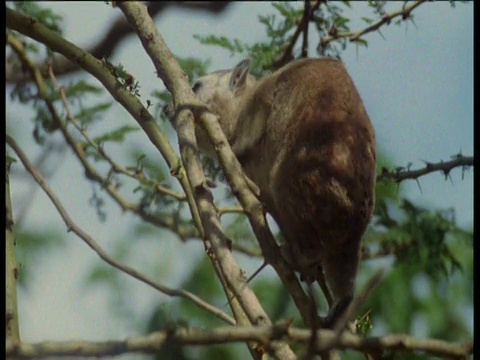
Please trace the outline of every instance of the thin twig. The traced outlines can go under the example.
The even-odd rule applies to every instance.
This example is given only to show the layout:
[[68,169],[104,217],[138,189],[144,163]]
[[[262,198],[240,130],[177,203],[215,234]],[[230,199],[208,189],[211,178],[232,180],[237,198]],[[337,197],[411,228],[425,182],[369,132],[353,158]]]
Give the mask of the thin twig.
[[[65,150],[66,148],[65,144],[61,143],[60,146],[55,146],[54,142],[49,142],[51,143],[45,144],[45,148],[42,152],[34,161],[34,165],[37,169],[41,169],[46,160],[50,157],[51,154],[55,152],[58,153],[58,157],[56,158],[55,167],[52,167],[44,172],[44,176],[46,179],[50,178],[59,167],[63,159],[67,153]],[[19,225],[22,223],[31,207],[30,205],[35,197],[36,192],[39,188],[33,182],[30,187],[23,197],[24,201],[23,202],[16,213],[16,224]]]
[[[167,228],[175,233],[183,240],[200,236],[196,229],[183,227],[171,218],[173,217],[157,216],[145,211],[143,207],[139,204],[130,202],[122,197],[114,186],[109,182],[108,178],[103,177],[88,160],[82,144],[75,140],[58,114],[53,103],[50,98],[48,88],[40,71],[26,53],[23,44],[15,37],[7,33],[7,42],[17,54],[25,67],[30,73],[37,87],[39,97],[44,100],[46,106],[51,115],[55,127],[61,131],[67,143],[75,154],[85,170],[86,176],[90,179],[101,185],[102,187],[117,204],[121,207],[123,211],[129,211],[138,215],[145,221],[162,228]],[[166,194],[166,190],[157,189],[157,190]],[[156,188],[161,185],[157,184],[152,185]]]
[[311,16],[311,5],[310,0],[305,0],[304,3],[304,11],[302,20],[303,30],[302,28],[303,34],[303,39],[301,53],[301,57],[305,59],[308,55],[308,40],[309,24]]
[[143,172],[128,170],[117,163],[105,150],[103,146],[99,146],[90,136],[86,128],[81,126],[74,115],[68,103],[66,91],[64,87],[60,85],[55,75],[51,66],[48,68],[48,74],[60,93],[63,105],[67,112],[67,118],[82,135],[89,145],[91,146],[108,162],[115,173],[122,174],[139,181],[145,182],[158,192],[172,197],[179,201],[186,201],[186,196],[165,187],[158,183],[147,178],[143,173]]
[[402,17],[402,19],[408,19],[410,16],[412,11],[423,3],[427,2],[427,0],[419,0],[410,5],[398,10],[391,13],[387,13],[382,16],[380,20],[365,28],[361,30],[354,32],[349,31],[347,32],[334,32],[333,34],[329,34],[325,36],[320,39],[320,44],[323,48],[329,43],[335,40],[342,38],[348,38],[350,42],[354,42],[359,40],[362,36],[366,34],[374,31],[378,29],[385,24],[389,24],[394,18],[398,17]]
[[[279,60],[275,61],[273,65],[273,69],[278,69],[289,62],[294,59],[293,53],[293,49],[300,35],[304,29],[305,19],[305,13],[303,13],[302,18],[298,21],[298,25],[294,33],[291,38],[287,47],[284,52],[283,56]],[[313,14],[314,11],[319,8],[320,4],[324,1],[317,0],[311,4],[310,9],[310,14]]]
[[229,315],[201,299],[196,295],[185,290],[181,289],[172,289],[165,286],[142,274],[136,270],[128,266],[108,255],[98,243],[78,226],[69,215],[58,198],[39,172],[31,163],[20,147],[17,144],[14,139],[6,134],[6,142],[16,153],[27,170],[44,191],[50,199],[67,226],[67,231],[72,231],[78,236],[104,261],[115,268],[147,284],[166,295],[185,298],[191,301],[201,308],[213,314],[224,321],[232,325],[236,324],[235,320],[230,317]]
[[335,325],[334,330],[338,338],[345,331],[347,323],[353,320],[357,315],[361,308],[381,279],[385,270],[380,269],[372,276],[365,286],[363,290],[353,301],[350,305],[347,310],[340,318]]
[[168,140],[166,134],[161,130],[151,114],[141,101],[122,86],[114,75],[105,67],[105,63],[65,39],[55,32],[49,29],[33,17],[25,15],[6,7],[6,24],[7,28],[17,31],[46,45],[51,51],[58,52],[77,64],[100,81],[118,103],[122,105],[141,127],[152,143],[161,154],[168,164],[171,174],[176,177],[185,192],[194,222],[198,229],[200,234],[203,235],[203,230],[194,199],[192,189],[178,156]]

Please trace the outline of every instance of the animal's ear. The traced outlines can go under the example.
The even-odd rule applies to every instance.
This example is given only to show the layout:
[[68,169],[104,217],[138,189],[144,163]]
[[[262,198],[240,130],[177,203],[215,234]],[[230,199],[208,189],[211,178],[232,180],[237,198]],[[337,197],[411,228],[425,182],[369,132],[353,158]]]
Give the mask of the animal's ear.
[[243,89],[246,83],[246,81],[251,65],[251,59],[247,58],[239,63],[234,69],[230,78],[229,85],[231,91],[235,93],[240,89]]

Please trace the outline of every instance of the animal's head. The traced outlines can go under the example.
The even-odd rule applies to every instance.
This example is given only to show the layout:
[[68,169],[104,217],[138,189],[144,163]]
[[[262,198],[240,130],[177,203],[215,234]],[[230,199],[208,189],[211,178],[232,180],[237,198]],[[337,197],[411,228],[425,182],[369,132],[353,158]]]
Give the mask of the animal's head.
[[244,97],[255,84],[256,80],[253,76],[249,74],[251,63],[251,59],[247,59],[240,62],[233,70],[222,70],[213,72],[198,79],[194,82],[192,88],[197,97],[206,104],[210,111],[222,117],[231,117],[231,114],[236,114],[241,103]]
[[[208,110],[219,117],[220,124],[227,138],[231,140],[234,134],[238,115],[244,99],[251,91],[254,88],[256,81],[255,77],[249,73],[251,63],[251,59],[245,59],[238,64],[233,70],[222,70],[216,71],[201,77],[194,82],[192,89],[196,96],[207,106]],[[202,130],[198,128],[196,134],[200,147],[209,152],[208,140]],[[175,127],[173,110],[173,106],[170,104],[163,108],[168,118],[170,118]]]

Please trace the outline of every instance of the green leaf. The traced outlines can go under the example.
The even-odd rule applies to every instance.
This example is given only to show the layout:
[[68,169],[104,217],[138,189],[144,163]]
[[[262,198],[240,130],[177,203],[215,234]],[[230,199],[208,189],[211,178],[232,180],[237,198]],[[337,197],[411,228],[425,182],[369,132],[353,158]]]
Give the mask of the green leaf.
[[368,47],[368,43],[367,40],[360,38],[357,39],[352,42],[354,42],[359,45],[361,45],[367,47]]
[[17,2],[13,2],[13,6],[17,10],[33,17],[51,30],[60,34],[62,33],[61,24],[63,17],[55,13],[50,9],[41,7],[38,2],[30,1],[19,1]]
[[[103,93],[104,89],[101,87],[93,85],[84,80],[80,80],[69,86],[65,87],[65,91],[67,98],[85,96],[86,94],[90,94],[97,95]],[[57,96],[53,99],[55,100],[60,98],[60,94],[54,90],[55,95]]]
[[76,120],[83,124],[89,124],[101,118],[104,114],[113,104],[113,102],[109,101],[108,102],[100,103],[87,108],[83,108],[76,114],[74,116]]
[[373,20],[369,18],[365,17],[361,17],[361,21],[362,19],[365,23],[369,24],[373,23]]
[[38,228],[22,229],[17,227],[15,231],[16,245],[18,262],[20,266],[19,285],[25,288],[31,285],[35,275],[35,263],[31,261],[34,259],[39,259],[50,254],[55,250],[64,250],[66,245],[65,238],[65,234],[55,229],[44,229]]
[[294,10],[290,4],[286,2],[281,3],[279,2],[275,3],[275,2],[271,4],[276,10],[280,12],[281,15],[288,19],[288,18],[292,18],[292,16],[294,16],[293,10],[294,12]]
[[214,45],[219,46],[225,49],[230,51],[231,55],[237,52],[242,52],[243,48],[239,40],[233,41],[233,42],[224,36],[218,36],[214,35],[202,36],[196,34],[192,36],[202,44],[207,45]]
[[350,20],[350,19],[343,17],[339,16],[337,17],[336,17],[334,22],[336,26],[341,27],[348,23]]
[[94,141],[99,144],[99,143],[108,142],[108,141],[113,142],[122,142],[125,140],[125,136],[130,133],[134,131],[138,131],[139,129],[138,127],[126,125],[100,136],[94,138]]

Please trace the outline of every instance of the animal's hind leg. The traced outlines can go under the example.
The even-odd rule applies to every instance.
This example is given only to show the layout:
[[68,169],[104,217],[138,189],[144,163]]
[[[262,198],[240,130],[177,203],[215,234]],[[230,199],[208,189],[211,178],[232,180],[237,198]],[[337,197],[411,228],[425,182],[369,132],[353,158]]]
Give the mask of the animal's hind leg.
[[354,286],[357,273],[358,270],[359,258],[358,254],[346,251],[336,253],[335,256],[330,255],[323,260],[322,266],[326,284],[333,295],[333,305],[330,306],[329,314],[324,319],[324,326],[332,327],[336,321],[347,309],[353,298],[355,289]]
[[317,278],[316,279],[327,301],[330,310],[332,308],[333,304],[333,298],[329,288],[328,288],[323,271],[322,272],[318,272]]

